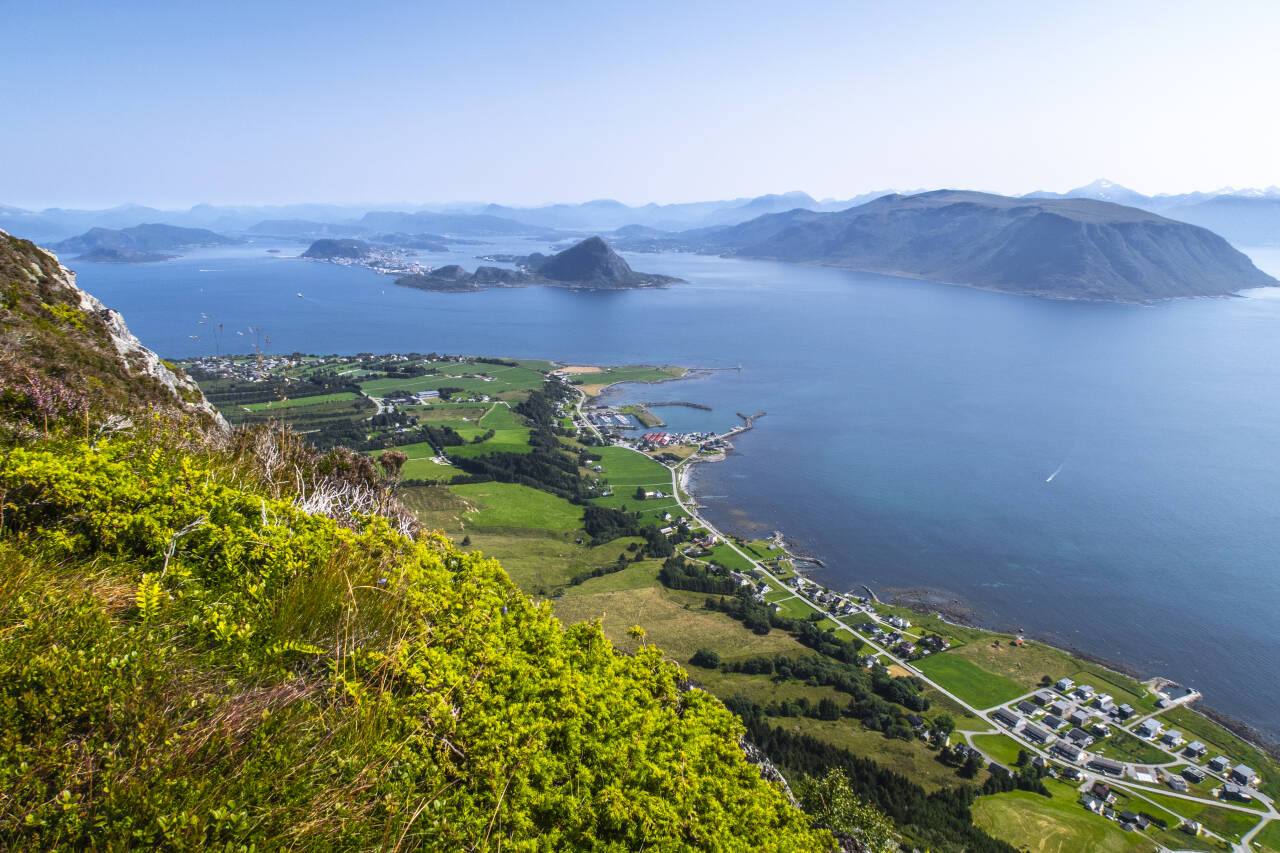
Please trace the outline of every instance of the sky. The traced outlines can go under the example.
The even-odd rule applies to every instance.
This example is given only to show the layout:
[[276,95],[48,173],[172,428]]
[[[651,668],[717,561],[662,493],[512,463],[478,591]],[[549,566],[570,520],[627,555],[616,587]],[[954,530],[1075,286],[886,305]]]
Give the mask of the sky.
[[0,202],[23,207],[149,205],[489,201],[523,205],[611,197],[630,203],[694,201],[803,190],[819,198],[846,198],[872,190],[956,187],[1007,193],[1067,189],[1104,177],[1149,194],[1280,184],[1280,48],[1280,2],[1071,2],[785,2],[428,2],[77,2],[5,0],[0,5],[0,110]]

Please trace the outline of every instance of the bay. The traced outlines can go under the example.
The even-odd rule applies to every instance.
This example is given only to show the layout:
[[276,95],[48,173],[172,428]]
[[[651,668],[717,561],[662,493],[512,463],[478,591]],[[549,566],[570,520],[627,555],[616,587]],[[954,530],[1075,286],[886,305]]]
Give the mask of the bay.
[[[444,352],[548,358],[585,363],[659,363],[740,368],[661,386],[620,386],[612,399],[693,400],[713,411],[663,407],[659,414],[676,428],[729,428],[739,412],[769,412],[737,442],[738,455],[698,469],[693,483],[713,522],[742,532],[778,530],[828,563],[819,579],[835,587],[915,590],[968,607],[982,624],[1028,632],[1203,690],[1207,703],[1280,739],[1280,679],[1276,679],[1280,597],[1280,299],[1269,289],[1238,298],[1182,301],[1148,307],[1051,301],[845,271],[681,254],[627,255],[635,269],[684,277],[688,283],[657,291],[579,292],[537,287],[450,295],[407,290],[368,270],[296,260],[297,246],[256,243],[144,266],[77,264],[80,284],[120,311],[145,344],[170,357],[248,350],[257,336],[271,352]],[[424,262],[475,265],[472,254],[547,250],[544,243],[508,240],[423,258]],[[1263,269],[1280,273],[1280,250],[1251,252]]]

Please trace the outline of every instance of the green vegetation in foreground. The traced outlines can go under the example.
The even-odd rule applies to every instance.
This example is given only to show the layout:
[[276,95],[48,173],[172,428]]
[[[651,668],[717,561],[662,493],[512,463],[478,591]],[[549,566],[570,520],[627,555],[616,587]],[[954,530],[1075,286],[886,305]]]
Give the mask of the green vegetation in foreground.
[[[563,626],[513,587],[496,562],[458,552],[442,537],[405,538],[383,518],[347,513],[334,520],[299,510],[295,474],[359,476],[358,456],[319,457],[287,433],[238,437],[230,453],[206,448],[180,425],[145,420],[148,430],[104,438],[92,449],[71,438],[9,448],[0,471],[5,526],[0,545],[0,712],[11,735],[0,744],[0,844],[15,848],[378,848],[472,849],[496,847],[562,849],[664,847],[813,850],[831,845],[744,757],[737,744],[743,725],[705,692],[679,690],[682,673],[649,644],[619,656],[594,625]],[[256,465],[269,443],[284,463],[280,480]]]
[[1051,798],[1025,791],[1015,791],[979,798],[972,807],[975,823],[991,834],[1012,843],[1021,851],[1037,853],[1146,853],[1152,849],[1152,841],[1139,833],[1126,833],[1116,824],[1088,812],[1077,803],[1078,797],[1073,787],[1046,779],[1045,784],[1052,794]]
[[[604,632],[622,650],[637,651],[642,647],[628,631],[637,623],[678,663],[708,649],[728,663],[769,655],[798,656],[814,653],[789,632],[775,630],[761,637],[723,613],[703,609],[703,594],[665,589],[658,580],[661,558],[644,557],[645,539],[628,535],[594,546],[582,530],[582,507],[526,484],[488,482],[404,488],[402,495],[425,522],[489,557],[498,557],[521,589],[553,598],[557,615],[570,622],[601,618]],[[880,606],[882,614],[898,613],[912,620],[911,634],[938,633],[952,640],[952,650],[917,661],[923,672],[972,704],[984,708],[1002,704],[1039,686],[1043,678],[1069,675],[1142,710],[1154,709],[1154,695],[1134,680],[1036,642],[1014,647],[1011,637],[958,626],[902,608]],[[900,771],[928,791],[981,784],[987,772],[967,781],[939,758],[939,750],[917,737],[888,737],[849,718],[832,720],[800,715],[768,717],[768,724],[839,750],[847,749]],[[589,499],[592,504],[638,513],[640,525],[667,526],[663,513],[681,514],[673,496],[637,501],[635,490],[670,492],[671,471],[654,460],[621,447],[590,447],[590,436],[560,435],[556,439],[565,450],[595,458],[579,457],[577,472],[612,488],[612,496]],[[492,452],[530,453],[534,425],[500,403],[449,403],[408,407],[421,421],[452,429],[467,442],[480,436],[482,443],[445,448],[449,456],[464,459]],[[694,669],[693,676],[715,695],[728,699],[736,696],[764,705],[805,700],[814,708],[823,698],[845,704],[849,698],[827,687],[758,675]],[[1046,798],[1032,795],[1039,822],[1064,817],[1066,829],[1080,823],[1101,824],[1108,843],[1135,839],[1069,801],[1070,807],[1043,809]],[[422,442],[401,447],[411,456],[401,475],[406,479],[450,481],[461,469],[430,464],[431,444]],[[989,726],[937,691],[927,688],[928,719],[946,713],[960,730],[981,731]],[[1101,750],[1120,759],[1154,763],[1166,756],[1131,736],[1118,732]],[[1000,762],[1013,766],[1021,746],[1006,735],[976,735],[973,743]],[[815,611],[786,588],[766,596],[782,604],[784,617],[804,619]],[[701,558],[741,571],[751,571],[751,563],[723,543]],[[575,376],[589,393],[627,374],[621,369]],[[759,560],[772,562],[782,555],[760,539],[742,545]],[[1185,847],[1208,850],[1203,840],[1173,838]],[[443,368],[451,373],[490,369],[477,365]],[[557,417],[551,424],[563,433],[567,420]],[[1057,845],[1037,849],[1071,849],[1069,840]],[[1151,839],[1170,844],[1168,837],[1152,834]],[[465,394],[482,393],[474,384]],[[982,796],[974,808],[992,801]],[[497,390],[490,381],[483,393]],[[835,625],[827,618],[818,627]]]
[[985,671],[969,660],[950,652],[930,656],[915,663],[920,670],[964,701],[977,708],[984,709],[1009,701],[1026,692],[1020,685],[1006,678]]

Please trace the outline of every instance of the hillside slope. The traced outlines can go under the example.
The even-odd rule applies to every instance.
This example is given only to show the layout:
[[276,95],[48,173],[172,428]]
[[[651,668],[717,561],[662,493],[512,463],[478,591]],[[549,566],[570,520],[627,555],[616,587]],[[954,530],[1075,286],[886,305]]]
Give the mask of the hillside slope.
[[167,365],[128,331],[122,316],[76,286],[74,274],[61,265],[55,256],[26,241],[0,231],[0,380],[0,393],[9,392],[15,403],[23,388],[42,387],[44,391],[36,408],[45,411],[74,408],[91,419],[148,406],[176,407],[209,421],[221,419],[203,397],[195,383]]
[[[833,843],[743,756],[741,722],[652,647],[618,655],[595,623],[566,627],[515,588],[497,563],[414,529],[367,458],[340,449],[321,454],[287,430],[206,431],[202,397],[127,364],[95,302],[69,285],[53,257],[4,235],[6,351],[37,366],[7,365],[0,401],[0,722],[0,847],[10,849],[822,850]],[[63,406],[94,370],[106,378],[89,408]]]
[[748,257],[844,267],[1054,298],[1144,302],[1183,297],[1227,295],[1249,287],[1277,285],[1277,281],[1256,268],[1249,259],[1211,231],[1133,208],[1087,199],[1018,199],[974,192],[940,191],[911,196],[890,195],[845,211],[826,214],[797,211],[766,217],[699,237],[710,248]]

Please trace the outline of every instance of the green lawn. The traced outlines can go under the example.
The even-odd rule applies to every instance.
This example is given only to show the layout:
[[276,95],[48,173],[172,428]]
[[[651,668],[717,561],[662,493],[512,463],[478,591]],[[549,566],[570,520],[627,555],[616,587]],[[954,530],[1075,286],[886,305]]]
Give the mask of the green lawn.
[[270,409],[285,409],[309,406],[325,403],[351,401],[355,400],[360,396],[352,392],[339,392],[334,393],[249,404],[242,407],[251,411],[260,411]]
[[[532,451],[529,441],[531,432],[529,428],[521,427],[520,428],[496,430],[494,436],[480,443],[445,448],[448,455],[463,458],[470,458],[491,453],[528,453]],[[476,429],[472,435],[479,436],[488,430]],[[460,434],[465,434],[459,429]]]
[[1036,853],[1138,853],[1152,850],[1152,842],[1142,834],[1125,832],[1114,823],[1087,811],[1077,803],[1078,797],[1073,787],[1047,779],[1045,783],[1052,795],[1051,799],[1024,790],[977,798],[972,808],[975,823],[992,835],[1009,842],[1020,850]]
[[781,609],[778,613],[782,616],[793,619],[804,619],[817,611],[799,598],[793,597],[777,602]]
[[749,560],[741,555],[727,544],[719,544],[712,548],[710,554],[699,559],[714,561],[728,568],[746,572],[754,567]]
[[973,735],[972,744],[992,759],[1010,768],[1016,765],[1018,755],[1025,747],[1010,737],[1002,734],[996,735]]
[[492,429],[496,430],[515,429],[524,426],[521,421],[507,404],[496,404],[479,420],[479,427],[484,430]]
[[1136,802],[1140,803],[1144,797],[1172,814],[1200,822],[1203,826],[1224,837],[1235,839],[1258,823],[1262,815],[1225,808],[1211,804],[1182,799],[1161,794],[1154,794],[1143,791],[1139,792],[1131,789],[1125,792]]
[[1254,843],[1258,849],[1267,853],[1280,853],[1280,820],[1274,820],[1262,829],[1254,839]]
[[671,492],[672,474],[666,467],[641,453],[622,447],[599,447],[592,450],[602,458],[598,464],[604,469],[601,475],[612,485],[616,494],[631,498],[636,486],[641,485],[667,493]]
[[513,527],[565,532],[576,530],[581,526],[582,509],[561,498],[520,484],[490,482],[486,483],[451,486],[451,492],[480,507],[477,511],[465,513],[465,519],[471,524],[478,527]]
[[1005,677],[993,674],[979,667],[968,659],[949,652],[927,656],[916,663],[919,669],[932,679],[964,701],[980,709],[985,709],[1008,701],[1025,693],[1025,688]]
[[[443,387],[460,388],[468,395],[484,394],[491,396],[508,391],[526,391],[541,388],[546,379],[540,372],[520,367],[513,368],[495,365],[446,363],[432,366],[439,368],[439,373],[409,378],[380,378],[360,382],[361,388],[368,395],[378,397],[397,390],[413,392],[438,389]],[[491,381],[485,380],[485,376],[493,377]]]
[[407,461],[402,467],[400,476],[402,480],[418,480],[447,481],[463,473],[460,469],[447,465],[441,465],[434,462],[429,458],[420,458]]

